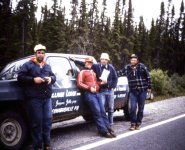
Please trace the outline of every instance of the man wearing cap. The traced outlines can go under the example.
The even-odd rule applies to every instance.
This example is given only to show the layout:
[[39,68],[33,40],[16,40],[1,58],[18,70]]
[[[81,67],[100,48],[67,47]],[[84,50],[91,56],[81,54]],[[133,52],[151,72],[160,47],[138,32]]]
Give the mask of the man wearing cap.
[[[134,130],[139,130],[142,122],[143,116],[144,107],[147,91],[151,92],[151,80],[148,69],[147,68],[144,64],[140,63],[139,63],[137,55],[133,54],[132,54],[130,58],[130,64],[127,65],[117,72],[119,77],[120,76],[126,75],[128,79],[129,88],[130,92],[130,99],[131,103],[130,114],[131,126],[129,129],[133,131]],[[137,112],[137,108],[138,106],[138,110]]]
[[[103,82],[105,84],[102,84],[100,90],[102,102],[103,102],[104,106],[106,105],[108,109],[108,116],[109,122],[112,126],[113,125],[113,121],[114,105],[114,90],[117,84],[118,79],[117,74],[114,68],[111,64],[109,64],[110,59],[108,54],[106,53],[102,53],[100,57],[100,63],[99,63],[96,65],[94,67],[95,72],[98,74],[97,76],[99,80]],[[103,71],[108,71],[108,74],[107,79],[103,79],[102,74],[105,72]]]
[[95,122],[98,130],[101,136],[109,138],[113,138],[116,137],[113,130],[112,130],[108,120],[104,106],[100,98],[101,98],[100,93],[99,95],[100,86],[102,83],[103,82],[98,82],[96,76],[95,72],[92,69],[93,62],[93,58],[91,57],[89,57],[85,59],[85,66],[84,70],[80,71],[80,72],[77,79],[77,85],[80,89],[84,90],[84,94],[85,100],[87,103],[91,111]]
[[52,122],[52,108],[51,99],[52,89],[52,85],[56,80],[56,78],[50,67],[44,60],[45,55],[46,47],[40,44],[39,44],[34,47],[34,49],[35,57],[31,58],[28,62],[24,63],[19,72],[18,73],[18,81],[20,82],[24,89],[26,98],[26,108],[28,112],[28,116],[30,120],[32,131],[32,141],[34,150],[42,150],[42,146],[44,146],[44,150],[51,150],[50,139],[50,134]]
[[[93,70],[96,74],[97,80],[103,83],[100,86],[101,99],[103,103],[103,105],[107,105],[108,111],[108,119],[110,124],[113,125],[113,121],[114,105],[114,90],[117,84],[118,79],[117,74],[113,66],[114,65],[109,64],[110,59],[108,53],[102,53],[100,57],[100,63],[94,64],[93,64],[92,68]],[[83,65],[83,63],[77,60],[72,60],[76,63],[80,65]],[[106,71],[106,75],[104,76],[101,75],[105,73]]]

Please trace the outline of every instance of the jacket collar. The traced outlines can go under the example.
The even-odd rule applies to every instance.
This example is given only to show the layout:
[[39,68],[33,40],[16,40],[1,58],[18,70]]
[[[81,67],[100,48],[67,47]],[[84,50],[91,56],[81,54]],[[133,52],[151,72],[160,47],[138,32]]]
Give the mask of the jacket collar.
[[104,65],[103,66],[100,62],[100,66],[103,67],[104,66],[107,70],[108,68],[108,64]]
[[41,69],[46,63],[47,62],[43,61],[40,63],[37,61],[36,57],[33,57],[32,59],[31,57],[31,61],[36,64],[40,66]]

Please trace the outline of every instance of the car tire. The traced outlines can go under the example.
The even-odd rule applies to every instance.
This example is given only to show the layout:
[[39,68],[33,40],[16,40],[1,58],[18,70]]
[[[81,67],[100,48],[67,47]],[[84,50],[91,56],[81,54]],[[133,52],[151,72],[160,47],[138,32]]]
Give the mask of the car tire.
[[93,121],[93,116],[91,115],[84,115],[82,116],[84,120],[88,122]]
[[0,115],[0,145],[3,149],[10,150],[17,150],[21,149],[21,148],[26,141],[27,135],[27,128],[25,122],[19,113],[12,111],[8,112],[5,112]]

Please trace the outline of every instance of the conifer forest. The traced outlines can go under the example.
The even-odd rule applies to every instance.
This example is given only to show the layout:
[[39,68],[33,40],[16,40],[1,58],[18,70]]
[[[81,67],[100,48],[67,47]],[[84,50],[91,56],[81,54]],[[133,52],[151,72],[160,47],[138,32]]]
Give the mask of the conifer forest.
[[52,7],[45,5],[41,7],[41,18],[36,17],[38,9],[38,2],[41,0],[14,0],[16,4],[13,8],[13,0],[1,0],[0,1],[0,70],[9,62],[19,58],[33,54],[33,48],[36,44],[41,43],[47,47],[47,52],[60,53],[83,54],[93,55],[98,60],[102,52],[107,52],[110,56],[111,62],[115,67],[117,69],[121,69],[121,67],[129,62],[129,56],[133,53],[138,54],[139,60],[148,66],[150,70],[158,68],[168,72],[170,74],[176,73],[180,75],[185,75],[185,13],[183,0],[182,0],[180,8],[175,8],[171,0],[162,1],[158,10],[160,15],[156,19],[152,19],[149,27],[147,27],[144,21],[144,16],[141,16],[139,21],[136,23],[133,16],[133,11],[132,0],[115,0],[114,17],[112,18],[107,15],[107,0],[103,0],[101,6],[101,10],[98,6],[99,2],[98,0],[91,0],[90,3],[85,0],[70,0],[70,12],[68,16],[66,13],[65,0],[52,0]]

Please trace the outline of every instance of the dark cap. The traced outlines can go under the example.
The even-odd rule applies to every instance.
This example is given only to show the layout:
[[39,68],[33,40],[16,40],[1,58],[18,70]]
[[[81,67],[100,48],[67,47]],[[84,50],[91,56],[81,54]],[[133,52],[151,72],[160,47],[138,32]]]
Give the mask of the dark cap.
[[134,58],[138,59],[138,56],[136,54],[132,54],[130,57],[130,59]]

